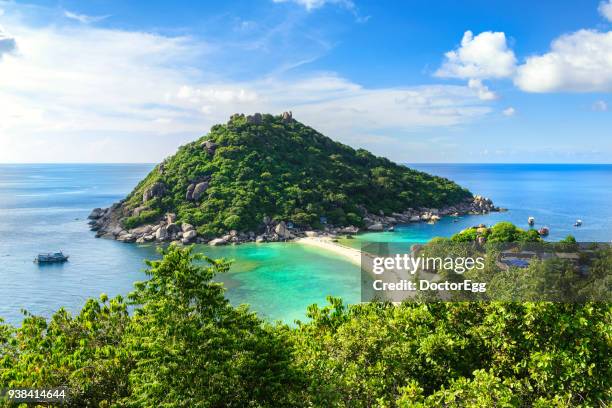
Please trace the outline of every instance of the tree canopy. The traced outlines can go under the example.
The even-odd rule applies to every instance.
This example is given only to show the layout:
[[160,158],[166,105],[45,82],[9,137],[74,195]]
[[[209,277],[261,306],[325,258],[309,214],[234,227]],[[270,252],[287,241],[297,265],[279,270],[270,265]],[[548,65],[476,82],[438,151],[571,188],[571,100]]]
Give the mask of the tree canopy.
[[89,300],[75,317],[61,309],[48,320],[27,314],[19,328],[0,323],[0,387],[48,387],[66,385],[73,391],[68,406],[83,407],[308,407],[440,407],[526,406],[547,407],[602,406],[612,399],[611,325],[612,309],[609,303],[574,304],[545,302],[504,303],[500,302],[448,302],[391,304],[375,303],[346,306],[340,299],[330,298],[327,306],[310,306],[307,320],[291,326],[263,322],[245,307],[234,307],[224,298],[222,286],[212,280],[215,274],[224,272],[230,266],[226,261],[203,258],[189,248],[169,247],[161,260],[148,262],[149,281],[137,283],[129,299],[101,297]]

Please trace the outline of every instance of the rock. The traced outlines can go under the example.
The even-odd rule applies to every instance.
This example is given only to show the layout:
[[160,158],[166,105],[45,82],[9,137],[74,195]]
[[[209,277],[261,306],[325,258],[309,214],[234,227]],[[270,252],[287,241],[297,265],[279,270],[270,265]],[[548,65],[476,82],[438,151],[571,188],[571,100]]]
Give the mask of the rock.
[[139,216],[142,212],[143,211],[147,209],[147,207],[145,206],[138,206],[140,207],[136,207],[132,212],[132,215],[135,216]]
[[384,228],[382,223],[376,223],[367,227],[368,230],[371,231],[383,231]]
[[431,217],[431,215],[429,213],[425,213],[421,215],[420,219],[424,221],[429,221]]
[[128,234],[122,234],[117,237],[118,242],[119,241],[128,243],[129,242],[134,242],[136,239],[134,235],[132,234],[126,233]]
[[181,240],[181,244],[186,245],[190,243],[190,240],[185,238],[182,238]]
[[229,242],[228,241],[222,238],[217,238],[212,240],[208,243],[208,244],[212,246],[216,246],[225,245]]
[[156,235],[151,234],[150,235],[146,235],[142,237],[145,242],[149,242],[154,241],[156,237],[154,236]]
[[187,189],[185,198],[190,201],[193,200],[193,192],[195,188],[196,184],[195,183],[191,183],[188,187]]
[[184,242],[185,241],[190,242],[197,237],[197,233],[194,229],[184,232],[182,237]]
[[262,116],[260,113],[256,113],[252,115],[248,115],[246,118],[247,123],[252,124],[261,124],[262,122]]
[[144,237],[141,237],[137,239],[136,242],[136,243],[140,244],[145,243],[145,241]]
[[286,238],[292,237],[291,236],[291,234],[284,221],[281,221],[274,229],[275,233],[279,235],[279,237]]
[[430,219],[431,222],[436,222],[440,220],[442,218],[439,216],[434,214],[434,215],[431,216]]
[[340,231],[340,233],[347,234],[356,234],[359,232],[359,228],[358,228],[354,226],[347,226],[349,227],[342,228]]
[[194,230],[194,228],[191,224],[185,223],[184,222],[181,226],[183,233],[193,230]]
[[219,145],[209,140],[207,140],[201,144],[202,148],[204,148],[205,149],[207,153],[212,155],[215,153],[216,149],[218,146]]
[[306,231],[305,234],[307,237],[317,237],[318,235],[319,234],[315,231]]
[[290,111],[286,112],[283,112],[282,115],[282,123],[283,123],[287,124],[292,122],[292,112]]
[[255,242],[258,243],[266,242],[266,237],[262,235],[260,235],[256,237]]
[[97,208],[93,209],[88,217],[88,219],[95,220],[99,219],[105,212],[106,211],[101,208]]
[[239,234],[238,233],[237,230],[230,230],[229,233],[230,236],[235,237]]
[[271,221],[270,217],[268,216],[264,216],[263,218],[263,222],[265,225],[269,225]]
[[143,193],[143,202],[146,202],[154,198],[163,197],[167,191],[166,187],[163,183],[159,181],[155,183],[150,187]]
[[195,187],[193,191],[192,198],[194,201],[198,201],[202,196],[207,189],[208,189],[209,183],[205,181],[199,183],[195,185]]
[[160,226],[155,233],[155,236],[156,240],[160,241],[164,241],[168,239],[168,234],[166,226]]
[[166,216],[166,220],[167,224],[171,224],[175,223],[176,219],[176,214],[172,213],[167,213]]
[[152,232],[154,226],[150,225],[145,225],[129,230],[129,232],[135,235],[141,236],[142,235],[146,235]]
[[414,215],[410,217],[409,221],[412,222],[419,222],[421,219],[419,215]]
[[166,226],[167,233],[170,234],[176,234],[180,232],[182,232],[182,228],[178,224],[172,223],[171,223]]

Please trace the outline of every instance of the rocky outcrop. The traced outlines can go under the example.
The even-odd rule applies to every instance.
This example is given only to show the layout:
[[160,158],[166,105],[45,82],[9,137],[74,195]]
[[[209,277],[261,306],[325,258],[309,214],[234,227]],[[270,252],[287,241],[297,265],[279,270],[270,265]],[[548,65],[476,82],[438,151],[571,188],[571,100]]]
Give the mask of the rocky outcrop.
[[255,124],[258,125],[262,123],[263,119],[261,113],[255,113],[252,115],[248,115],[246,118],[247,123],[251,124]]
[[293,120],[291,111],[287,111],[289,112],[283,112],[281,116],[282,118],[282,123],[287,124],[292,122]]
[[[327,225],[322,229],[318,231],[295,228],[283,220],[274,220],[268,216],[263,216],[258,235],[254,231],[240,232],[233,230],[222,236],[209,241],[199,236],[195,227],[188,223],[177,223],[177,218],[175,214],[169,213],[156,223],[149,224],[126,230],[122,225],[122,220],[133,212],[124,208],[123,200],[106,209],[98,208],[94,209],[89,216],[91,229],[98,232],[95,236],[114,239],[123,242],[147,243],[152,242],[179,242],[185,245],[195,243],[207,243],[213,246],[254,242],[260,243],[286,241],[299,237],[329,236],[334,237],[341,235],[350,236],[359,233],[360,229],[355,226],[339,226]],[[503,210],[493,205],[490,199],[476,195],[473,199],[467,200],[456,205],[442,208],[426,208],[408,209],[403,212],[395,212],[390,215],[368,213],[363,206],[359,207],[363,213],[364,229],[371,232],[392,230],[394,225],[415,222],[436,222],[445,216],[456,216],[468,214],[485,214],[489,212]],[[202,195],[194,193],[201,191],[196,187],[206,182],[195,183],[191,194],[199,199]],[[201,189],[203,194],[207,189]]]
[[167,190],[167,189],[164,183],[160,182],[155,182],[152,186],[147,189],[143,194],[143,202],[146,202],[145,203],[151,199],[155,198],[162,197],[166,194]]
[[202,147],[208,154],[213,155],[214,155],[216,150],[218,146],[219,145],[209,140],[205,141],[201,144]]
[[192,196],[192,200],[195,201],[199,201],[200,199],[204,194],[208,188],[210,184],[206,181],[199,183],[195,185]]

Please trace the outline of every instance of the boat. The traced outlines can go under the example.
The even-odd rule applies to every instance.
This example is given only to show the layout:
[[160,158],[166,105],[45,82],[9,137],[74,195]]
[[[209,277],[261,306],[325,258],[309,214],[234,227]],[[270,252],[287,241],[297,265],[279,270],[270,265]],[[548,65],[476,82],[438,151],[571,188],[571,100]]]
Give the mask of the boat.
[[42,254],[38,254],[36,258],[34,260],[35,263],[62,263],[68,261],[69,256],[65,255],[64,255],[62,251],[58,251],[60,252]]
[[582,225],[582,221],[583,220],[580,219],[576,220],[576,221],[574,225],[576,227],[578,227]]
[[533,226],[535,223],[535,218],[531,216],[528,219],[528,224],[529,226]]
[[541,236],[547,236],[549,233],[549,228],[547,227],[543,227],[538,230],[538,234]]
[[392,232],[394,231],[394,226],[390,226],[387,231]]

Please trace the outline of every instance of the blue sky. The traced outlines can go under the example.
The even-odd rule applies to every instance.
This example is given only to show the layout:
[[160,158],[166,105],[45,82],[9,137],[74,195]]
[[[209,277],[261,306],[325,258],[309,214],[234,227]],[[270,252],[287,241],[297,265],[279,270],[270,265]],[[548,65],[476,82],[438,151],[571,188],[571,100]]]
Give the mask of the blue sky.
[[439,1],[277,0],[210,2],[99,1],[0,1],[0,162],[155,162],[174,152],[176,147],[205,133],[213,124],[225,121],[232,112],[294,112],[294,117],[333,138],[401,162],[503,162],[612,163],[612,3],[608,1]]

